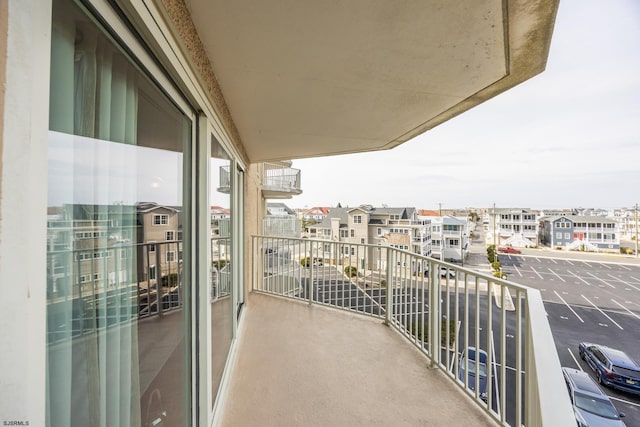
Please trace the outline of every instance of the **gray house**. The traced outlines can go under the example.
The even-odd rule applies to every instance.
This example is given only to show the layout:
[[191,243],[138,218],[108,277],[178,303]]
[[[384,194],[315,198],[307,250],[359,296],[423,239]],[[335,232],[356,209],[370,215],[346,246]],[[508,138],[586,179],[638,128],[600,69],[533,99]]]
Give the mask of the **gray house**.
[[567,216],[561,216],[543,217],[540,221],[540,242],[545,245],[552,247],[559,247],[569,250],[596,251],[610,251],[615,252],[619,251],[620,245],[619,237],[616,232],[616,220],[609,218],[590,216],[569,215]]

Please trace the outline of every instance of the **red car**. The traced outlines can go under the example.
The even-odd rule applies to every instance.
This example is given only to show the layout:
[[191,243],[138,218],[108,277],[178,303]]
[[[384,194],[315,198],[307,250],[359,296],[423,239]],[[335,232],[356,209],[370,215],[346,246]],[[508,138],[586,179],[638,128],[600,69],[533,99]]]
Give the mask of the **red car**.
[[521,254],[521,251],[518,249],[511,247],[499,247],[498,250],[498,252],[504,253],[515,254]]

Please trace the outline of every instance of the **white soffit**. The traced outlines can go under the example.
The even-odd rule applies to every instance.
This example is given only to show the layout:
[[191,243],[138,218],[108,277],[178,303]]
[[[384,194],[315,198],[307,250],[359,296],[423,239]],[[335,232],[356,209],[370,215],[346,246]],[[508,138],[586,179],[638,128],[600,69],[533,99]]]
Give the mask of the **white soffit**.
[[[252,162],[368,151],[393,147],[537,73],[544,68],[550,35],[541,38],[542,54],[525,66],[536,70],[512,83],[493,85],[513,72],[514,37],[531,38],[531,30],[552,28],[557,4],[555,0],[540,2],[550,4],[542,15],[534,6],[518,12],[518,1],[482,0],[421,0],[413,1],[379,0],[310,1],[306,0],[256,1],[187,0],[187,4],[245,148]],[[523,30],[512,15],[528,22]]]

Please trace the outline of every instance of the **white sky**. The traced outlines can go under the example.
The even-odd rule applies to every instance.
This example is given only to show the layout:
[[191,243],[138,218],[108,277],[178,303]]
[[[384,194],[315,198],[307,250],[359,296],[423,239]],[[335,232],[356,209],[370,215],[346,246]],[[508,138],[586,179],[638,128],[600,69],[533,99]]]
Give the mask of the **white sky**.
[[421,209],[453,208],[498,206],[503,207],[557,208],[572,207],[629,207],[640,200],[640,0],[561,0],[546,71],[532,79],[392,150],[294,161],[293,167],[301,169],[303,194],[286,202],[290,207],[335,206],[339,201],[344,207],[364,204],[415,207]]

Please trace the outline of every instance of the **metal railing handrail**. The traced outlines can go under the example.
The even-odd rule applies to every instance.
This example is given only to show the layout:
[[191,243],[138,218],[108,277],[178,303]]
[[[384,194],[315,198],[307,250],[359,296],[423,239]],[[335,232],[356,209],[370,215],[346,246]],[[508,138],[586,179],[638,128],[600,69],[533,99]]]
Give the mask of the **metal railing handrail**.
[[[279,295],[313,304],[325,305],[378,318],[401,333],[428,358],[432,367],[439,368],[456,384],[464,389],[498,424],[535,426],[550,425],[571,425],[575,420],[568,396],[554,391],[564,389],[560,364],[539,291],[528,287],[465,267],[386,246],[314,239],[299,239],[270,236],[252,236],[254,263],[252,286],[253,291]],[[467,373],[470,363],[478,370],[478,363],[461,357],[468,348],[486,349],[491,383],[482,392],[478,378]],[[516,364],[507,370],[508,363]]]

